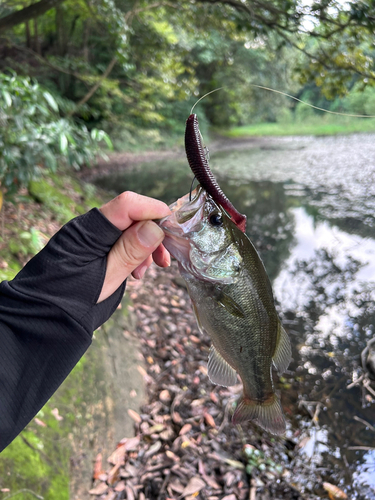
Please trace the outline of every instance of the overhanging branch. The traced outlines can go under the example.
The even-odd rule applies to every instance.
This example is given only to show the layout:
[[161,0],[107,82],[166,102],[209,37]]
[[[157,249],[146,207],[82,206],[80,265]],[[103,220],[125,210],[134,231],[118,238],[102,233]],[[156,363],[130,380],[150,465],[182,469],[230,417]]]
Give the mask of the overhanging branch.
[[0,19],[0,32],[4,31],[29,20],[37,17],[43,14],[57,5],[64,2],[66,0],[40,0],[40,1],[22,9],[12,13]]

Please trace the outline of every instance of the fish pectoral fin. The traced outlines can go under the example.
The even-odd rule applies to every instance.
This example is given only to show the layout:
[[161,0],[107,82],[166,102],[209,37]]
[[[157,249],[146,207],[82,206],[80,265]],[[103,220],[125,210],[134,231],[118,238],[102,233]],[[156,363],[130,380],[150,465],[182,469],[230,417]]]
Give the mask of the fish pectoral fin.
[[246,317],[240,305],[228,295],[220,289],[219,293],[214,296],[214,300],[220,305],[226,309],[231,315],[241,318],[242,318]]
[[279,374],[282,374],[288,367],[291,360],[292,354],[290,341],[288,335],[280,323],[279,322],[278,331],[276,349],[273,358],[273,363]]
[[226,387],[236,385],[237,381],[237,373],[221,355],[214,346],[211,346],[208,359],[208,377],[212,383]]

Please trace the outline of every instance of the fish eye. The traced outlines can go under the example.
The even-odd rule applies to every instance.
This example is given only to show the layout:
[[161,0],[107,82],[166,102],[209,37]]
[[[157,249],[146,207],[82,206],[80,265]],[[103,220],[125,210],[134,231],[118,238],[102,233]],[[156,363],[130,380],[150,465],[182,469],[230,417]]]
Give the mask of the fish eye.
[[218,227],[223,225],[223,219],[221,215],[222,214],[214,213],[209,218],[211,225]]

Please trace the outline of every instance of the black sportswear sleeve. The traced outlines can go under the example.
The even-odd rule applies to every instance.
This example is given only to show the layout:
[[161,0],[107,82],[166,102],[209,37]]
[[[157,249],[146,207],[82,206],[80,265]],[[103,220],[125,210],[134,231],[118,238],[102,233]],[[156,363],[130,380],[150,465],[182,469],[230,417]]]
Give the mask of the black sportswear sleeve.
[[121,231],[111,224],[97,208],[72,220],[53,236],[45,248],[32,259],[18,274],[13,281],[0,283],[0,452],[6,447],[29,422],[57,389],[90,345],[93,331],[106,321],[116,309],[124,293],[125,283],[111,296],[99,304],[96,303],[103,284],[106,267],[106,257],[111,247],[121,235]]

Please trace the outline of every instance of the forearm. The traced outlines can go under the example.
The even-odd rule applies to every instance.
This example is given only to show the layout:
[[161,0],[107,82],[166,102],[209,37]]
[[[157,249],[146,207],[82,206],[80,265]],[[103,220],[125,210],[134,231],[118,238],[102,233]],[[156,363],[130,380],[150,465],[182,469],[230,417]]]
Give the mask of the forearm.
[[0,451],[6,447],[47,401],[70,372],[91,343],[92,332],[105,321],[115,310],[123,295],[124,285],[120,286],[107,300],[97,304],[105,276],[108,251],[122,233],[98,211],[94,210],[72,221],[61,229],[44,249],[26,265],[13,281],[0,283]]

